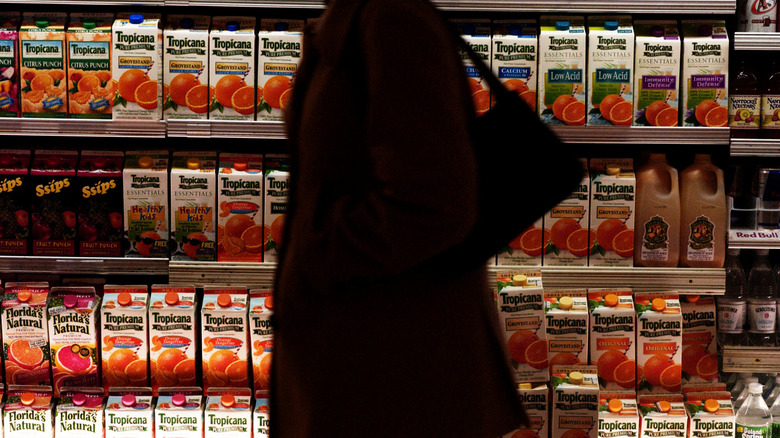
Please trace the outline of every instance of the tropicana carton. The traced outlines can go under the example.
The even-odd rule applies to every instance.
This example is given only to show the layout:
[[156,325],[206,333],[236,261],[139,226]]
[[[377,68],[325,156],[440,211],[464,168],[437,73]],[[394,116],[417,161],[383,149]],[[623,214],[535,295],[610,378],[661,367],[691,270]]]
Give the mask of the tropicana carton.
[[46,304],[49,291],[48,282],[29,282],[23,283],[10,282],[5,285],[5,292],[2,303],[2,321],[3,355],[6,380],[7,385],[51,385],[49,338],[47,319]]
[[262,155],[252,154],[221,153],[219,157],[217,183],[218,187],[217,200],[219,207],[219,222],[217,236],[219,261],[262,262],[265,230],[263,224],[263,184],[264,180]]
[[588,302],[585,289],[577,290],[545,291],[544,299],[545,303],[546,333],[548,344],[548,363],[551,368],[556,365],[587,365],[588,361],[589,320],[588,309]]
[[597,438],[599,417],[599,387],[595,367],[583,366],[567,366],[555,365],[552,372],[552,422],[551,437],[568,437]]
[[105,417],[105,438],[154,438],[154,406],[151,387],[126,387],[124,388],[112,388],[106,402]]
[[497,264],[500,266],[532,266],[537,267],[542,265],[542,254],[546,243],[550,235],[550,231],[544,228],[543,217],[540,217],[535,223],[525,230],[497,253]]
[[515,91],[532,110],[536,112],[537,104],[537,83],[538,27],[535,20],[495,20],[493,24],[492,49],[492,68],[493,72],[506,88]]
[[667,437],[678,437],[683,438],[688,436],[688,416],[685,408],[683,395],[679,394],[654,394],[650,395],[640,395],[638,399],[640,418],[640,438]]
[[[543,266],[587,266],[589,255],[596,234],[589,228],[590,182],[588,175],[584,175],[582,180],[576,190],[545,214],[544,219],[544,225],[549,231],[549,237],[544,237],[543,256]],[[587,168],[587,159],[581,159],[583,168]]]
[[636,397],[636,393],[632,390],[628,391],[605,391],[601,390],[599,397],[599,405],[598,438],[634,438],[638,437],[639,431],[639,411]]
[[543,123],[554,125],[584,125],[586,120],[585,87],[586,59],[586,35],[583,16],[540,16],[539,57],[539,71],[538,80],[539,100],[538,111]]
[[628,126],[632,124],[633,116],[633,102],[634,96],[632,82],[634,63],[634,33],[630,16],[588,16],[588,36],[589,40],[588,61],[587,106],[588,110],[587,125],[613,125]]
[[600,384],[603,389],[610,390],[636,390],[636,316],[631,289],[590,289],[588,293],[590,316],[590,365],[596,365]]
[[729,43],[725,22],[721,20],[682,20],[683,31],[682,104],[685,111],[683,118],[683,126],[725,127],[728,123],[728,97]]
[[592,248],[588,266],[607,266],[612,267],[625,266],[629,267],[633,266],[634,227],[636,180],[633,171],[633,159],[611,159],[599,158],[590,160],[591,179],[590,227],[595,230],[595,241]]
[[270,376],[273,345],[273,328],[271,324],[271,318],[273,311],[273,295],[271,290],[253,289],[250,292],[249,318],[250,322],[251,357],[252,361],[254,389],[258,391],[266,391],[270,389]]
[[549,380],[548,357],[544,309],[543,290],[540,277],[534,275],[530,277],[524,274],[518,274],[511,277],[508,283],[499,282],[498,298],[498,308],[501,329],[504,333],[505,339],[517,382],[545,382]]
[[55,412],[55,423],[54,432],[56,438],[104,438],[104,397],[102,387],[69,387],[63,388],[56,403]]
[[214,94],[209,107],[209,120],[255,120],[256,106],[255,68],[256,64],[256,35],[255,31],[256,19],[252,17],[236,17],[218,16],[212,18],[212,28],[210,32],[210,47],[209,83],[214,89]]
[[549,388],[546,383],[532,388],[532,384],[519,384],[518,393],[522,401],[522,405],[529,422],[529,428],[521,428],[503,435],[503,438],[549,438],[549,426],[548,422],[550,409],[549,411]]
[[638,393],[657,392],[679,392],[681,388],[682,368],[682,318],[678,294],[660,294],[642,293],[636,295],[636,309],[638,317],[637,332],[637,389]]
[[148,331],[148,314],[149,294],[147,285],[105,285],[101,315],[102,351],[102,381],[107,394],[111,387],[137,386],[142,387],[149,386],[148,358],[149,354]]
[[[459,29],[462,37],[476,54],[483,60],[489,68],[491,65],[491,32],[489,19],[465,19],[452,21]],[[475,108],[477,115],[483,114],[489,110],[491,105],[491,97],[488,84],[482,80],[484,79],[465,50],[459,49],[469,83]]]
[[3,230],[0,234],[0,255],[27,255],[29,248],[30,227],[29,222],[29,170],[31,155],[30,150],[0,150],[0,226]]
[[257,391],[256,394],[254,411],[253,416],[253,438],[269,438],[269,396],[267,391]]
[[150,362],[150,372],[152,387],[155,394],[159,394],[159,387],[187,387],[197,384],[197,375],[196,360],[198,353],[196,311],[198,307],[196,292],[194,286],[176,285],[152,285],[149,310]]
[[53,423],[52,388],[48,386],[9,385],[7,392],[7,399],[3,411],[3,418],[4,436],[10,437],[21,436],[32,438],[50,438],[54,437]]
[[210,88],[208,83],[209,77],[208,37],[209,33],[210,17],[199,15],[172,15],[167,15],[167,22],[163,35],[164,40],[163,95],[163,114],[165,120],[186,119],[208,119]]
[[203,399],[201,388],[197,387],[184,387],[180,388],[161,388],[155,411],[155,438],[204,438]]
[[159,16],[154,14],[120,14],[113,24],[112,79],[117,81],[117,90],[113,110],[113,120],[161,120],[162,74],[162,51],[163,39]]
[[8,117],[15,118],[20,116],[19,89],[19,65],[18,48],[19,26],[21,17],[18,12],[3,12],[0,16],[0,117]]
[[[692,392],[686,394],[686,407],[689,417],[689,438],[727,438],[735,436],[735,432],[740,433],[736,425],[736,411],[733,407],[730,392],[725,391],[721,392]],[[744,431],[742,437],[748,436]]]
[[67,103],[66,58],[67,59],[65,25],[68,16],[64,13],[25,13],[19,34],[21,76],[23,88],[21,89],[22,117],[41,118],[67,118]]
[[302,39],[304,24],[304,20],[289,20],[261,19],[258,35],[258,108],[257,119],[264,121],[283,121],[283,112],[290,100],[295,74],[302,55]]
[[112,13],[72,13],[67,31],[68,49],[67,78],[69,117],[85,119],[111,119],[113,105],[118,84],[112,80],[111,53],[112,23],[114,18]]
[[635,92],[634,105],[635,114],[634,125],[641,126],[677,126],[679,122],[679,103],[681,43],[676,20],[641,21],[634,21],[636,36],[634,87]]
[[207,391],[206,403],[204,415],[204,438],[252,438],[253,433],[252,420],[252,389],[245,388],[212,388]]
[[683,322],[682,331],[682,374],[684,382],[706,382],[718,380],[717,332],[716,327],[716,310],[714,298],[710,296],[682,295],[681,304]]
[[127,151],[125,159],[125,165],[123,173],[124,207],[125,214],[124,221],[125,235],[130,244],[126,256],[131,257],[169,258],[169,222],[168,179],[169,153],[165,151]]
[[264,218],[265,244],[263,257],[263,261],[268,262],[277,262],[279,253],[282,243],[283,233],[287,210],[290,184],[290,173],[285,170],[278,170],[270,169],[266,165],[265,170],[266,173],[264,190],[265,190],[264,201],[265,205]]
[[171,233],[176,243],[171,259],[182,260],[217,261],[217,230],[215,209],[216,203],[216,152],[178,151],[173,154],[170,179],[171,191]]
[[61,150],[36,150],[30,172],[31,186],[31,212],[32,254],[40,256],[76,256],[77,220],[76,208],[77,204],[77,194],[75,181],[78,152]]
[[249,362],[248,304],[249,299],[246,287],[232,286],[206,286],[204,290],[201,322],[203,334],[202,347],[203,385],[205,390],[214,387],[249,387],[248,381],[250,373]]

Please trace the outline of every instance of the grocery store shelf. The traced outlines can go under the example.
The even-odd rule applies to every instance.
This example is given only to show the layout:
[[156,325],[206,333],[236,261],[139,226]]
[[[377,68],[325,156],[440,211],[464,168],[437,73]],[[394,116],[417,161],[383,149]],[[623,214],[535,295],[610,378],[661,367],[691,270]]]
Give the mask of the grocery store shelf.
[[679,145],[683,144],[694,145],[724,145],[729,144],[729,128],[703,128],[681,127],[627,127],[605,126],[553,126],[553,130],[564,143],[607,144],[660,144]]
[[286,138],[285,126],[282,122],[221,121],[199,120],[169,120],[167,123],[167,133],[169,137],[199,137],[222,138],[241,138],[264,139],[282,139]]
[[[164,6],[166,2],[163,0],[100,0],[100,6],[110,6],[112,5],[127,6],[131,5],[136,6]],[[95,0],[36,0],[35,4],[67,5],[89,5],[94,6],[96,2]],[[33,2],[30,0],[5,0],[2,4],[21,4],[28,5]]]
[[780,230],[730,230],[729,233],[728,247],[735,249],[780,249]]
[[292,0],[288,1],[280,0],[165,0],[165,6],[197,6],[220,7],[249,7],[291,9],[324,9],[324,2],[320,0]]
[[771,32],[736,32],[734,36],[734,50],[749,50],[772,51],[780,50],[780,33]]
[[780,368],[780,348],[774,347],[755,347],[723,346],[723,366],[722,371],[727,372],[776,373]]
[[64,274],[115,275],[168,275],[168,260],[160,258],[110,258],[88,257],[52,257],[30,256],[0,256],[0,272],[29,273]]
[[164,138],[166,134],[166,124],[162,121],[148,121],[130,120],[124,121],[102,120],[60,119],[42,119],[18,118],[16,119],[2,119],[0,126],[0,135],[47,136],[51,136],[108,137]]
[[597,13],[676,14],[734,14],[737,3],[733,0],[691,0],[684,2],[673,0],[658,0],[651,2],[640,0],[624,0],[620,1],[608,0],[570,0],[563,2],[548,0],[432,0],[436,5],[445,10],[474,11],[562,12]]
[[743,138],[732,138],[730,142],[730,152],[731,156],[749,156],[780,157],[780,139]]
[[177,261],[173,260],[169,264],[169,282],[192,284],[199,286],[207,284],[240,285],[267,287],[272,286],[276,267],[276,263],[247,263],[213,262]]

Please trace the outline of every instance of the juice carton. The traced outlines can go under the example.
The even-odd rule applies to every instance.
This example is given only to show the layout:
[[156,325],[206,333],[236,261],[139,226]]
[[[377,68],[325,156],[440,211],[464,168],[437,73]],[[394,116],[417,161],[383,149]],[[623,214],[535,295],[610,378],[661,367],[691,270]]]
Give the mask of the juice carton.
[[512,278],[512,285],[504,287],[498,291],[498,302],[500,323],[511,359],[516,382],[546,382],[549,378],[547,345],[543,297],[544,292],[540,281],[529,281],[528,276],[520,274]]
[[587,365],[589,349],[588,345],[589,333],[588,324],[589,320],[588,309],[588,301],[585,288],[580,290],[554,291],[545,291],[544,299],[545,303],[546,333],[548,344],[548,360],[550,368],[555,365]]
[[639,417],[638,406],[635,391],[601,391],[599,396],[598,438],[637,438],[639,431]]
[[290,176],[289,171],[273,170],[269,171],[266,166],[265,187],[265,203],[264,228],[266,236],[265,241],[265,248],[263,259],[266,262],[278,262],[278,251],[282,244],[283,232],[288,203]]
[[5,285],[5,292],[2,303],[2,317],[3,355],[5,375],[5,380],[8,385],[50,385],[51,381],[50,372],[50,357],[46,302],[49,291],[48,283],[43,282],[31,283],[18,283],[10,282]]
[[204,438],[252,438],[253,433],[252,420],[252,390],[246,388],[211,388],[207,393],[206,404],[204,416],[204,429],[205,433]]
[[[0,413],[4,410],[5,390],[5,385],[1,383],[0,384]],[[4,415],[0,414],[0,431],[4,431],[3,420],[3,416]]]
[[583,16],[542,16],[540,19],[538,92],[539,96],[538,112],[544,123],[554,125],[584,125],[586,117],[585,73],[586,61],[586,36]]
[[32,254],[42,256],[49,255],[72,256],[76,255],[76,247],[77,211],[76,185],[75,181],[78,152],[74,151],[44,150],[36,150],[30,174],[32,194],[31,198],[32,240]]
[[151,15],[145,17],[140,14],[120,14],[113,24],[112,77],[117,83],[117,93],[114,101],[113,120],[161,120],[162,75],[162,50],[163,40],[159,17]]
[[568,366],[556,365],[553,369],[552,420],[551,437],[566,437],[570,436],[596,438],[598,433],[599,413],[599,387],[595,367],[583,366]]
[[208,83],[209,75],[208,41],[210,21],[210,16],[194,15],[172,15],[167,15],[167,23],[164,31],[163,104],[163,114],[165,120],[183,119],[207,119],[208,115],[210,87]]
[[717,333],[716,328],[716,308],[713,296],[705,296],[685,295],[680,298],[683,322],[682,329],[682,359],[683,381],[687,382],[718,381]]
[[262,155],[223,153],[219,157],[218,183],[219,187],[218,197],[219,213],[218,240],[218,261],[235,261],[262,262],[264,240],[263,211],[263,190]]
[[209,83],[214,89],[214,94],[209,107],[209,118],[213,120],[255,120],[256,106],[256,87],[255,81],[256,73],[253,69],[256,65],[255,53],[256,37],[255,29],[256,21],[254,17],[236,17],[218,16],[212,18],[212,28],[209,35],[210,45]]
[[31,158],[30,150],[0,150],[0,230],[0,255],[28,255],[30,230],[29,223],[29,169]]
[[504,435],[503,438],[514,438],[527,436],[539,438],[549,438],[549,432],[548,417],[549,409],[549,387],[545,384],[531,388],[531,384],[520,384],[518,391],[522,401],[523,408],[529,420],[529,425],[528,429],[522,428]]
[[266,391],[270,389],[270,381],[271,361],[273,345],[273,329],[271,325],[271,316],[273,312],[273,300],[272,291],[265,290],[254,289],[250,291],[250,298],[249,315],[251,331],[250,337],[252,348],[252,356],[254,389],[258,391],[262,390]]
[[215,216],[216,194],[216,153],[209,152],[176,151],[173,155],[173,161],[171,173],[171,233],[177,245],[174,248],[172,259],[181,260],[216,261],[217,257]]
[[[491,33],[490,20],[486,19],[469,19],[467,20],[455,20],[453,21],[460,31],[462,37],[479,56],[489,68],[491,64],[491,42],[490,37]],[[491,105],[491,99],[488,83],[483,81],[483,78],[469,57],[466,51],[459,49],[465,68],[469,83],[475,108],[477,115],[483,114],[489,110]]]
[[155,410],[155,438],[204,438],[203,421],[203,399],[200,387],[185,387],[183,388],[165,388],[160,391]]
[[[689,417],[689,437],[696,438],[723,437],[723,438],[735,436],[735,431],[740,432],[736,425],[736,411],[733,407],[730,392],[695,392],[686,394],[686,407]],[[748,436],[746,433],[741,436]]]
[[590,289],[588,295],[590,314],[590,365],[596,365],[600,384],[602,388],[607,390],[636,389],[636,316],[631,289]]
[[269,400],[268,392],[258,391],[256,394],[255,404],[253,416],[253,438],[269,438]]
[[[549,229],[549,236],[543,237],[544,247],[543,266],[586,266],[588,262],[588,254],[593,245],[595,237],[595,232],[589,228],[589,215],[590,183],[588,176],[584,175],[578,188],[544,215],[544,222],[546,229]],[[583,167],[587,169],[587,160],[582,158]]]
[[634,225],[635,197],[636,180],[633,171],[633,161],[629,159],[599,159],[591,159],[591,190],[590,227],[595,230],[595,239],[589,260],[589,266],[607,266],[611,267],[622,266],[633,267]]
[[111,52],[112,25],[114,17],[112,13],[72,13],[67,31],[68,49],[67,79],[69,113],[71,118],[94,119],[111,119],[114,100],[117,90],[117,83],[112,79]]
[[66,71],[65,23],[68,16],[64,13],[25,13],[19,33],[20,57],[22,87],[21,91],[22,117],[41,118],[65,118],[67,114],[67,90]]
[[589,46],[587,66],[588,66],[587,104],[588,114],[587,125],[609,125],[630,126],[633,120],[633,93],[632,82],[634,63],[634,33],[630,16],[588,16],[588,29]]
[[123,174],[124,208],[126,215],[124,219],[125,238],[129,240],[128,257],[148,257],[167,258],[169,254],[169,234],[168,179],[169,155],[167,151],[127,151]]
[[493,72],[506,88],[515,91],[534,112],[537,107],[537,81],[538,27],[535,20],[495,20],[493,24],[492,49],[492,68]]
[[205,286],[204,290],[202,311],[203,339],[202,349],[203,373],[203,387],[207,390],[211,387],[239,387],[248,388],[249,368],[249,358],[248,309],[249,299],[246,287]]
[[145,387],[149,385],[148,358],[149,353],[148,334],[148,314],[149,294],[147,285],[134,285],[128,286],[106,285],[104,289],[103,303],[101,315],[102,343],[102,366],[103,386],[108,393],[109,388],[126,386]]
[[682,358],[681,348],[682,344],[682,318],[678,294],[643,294],[636,294],[636,309],[638,317],[637,342],[637,389],[638,393],[657,392],[679,392],[681,388]]
[[15,436],[21,436],[33,438],[50,438],[54,437],[53,422],[52,388],[48,386],[9,385],[7,392],[7,399],[3,411],[4,436],[10,437]]
[[634,73],[635,92],[634,107],[635,112],[634,125],[641,126],[677,126],[679,122],[679,102],[678,95],[680,84],[681,42],[676,20],[660,20],[654,21],[636,20],[634,24],[636,35],[636,43]]
[[150,373],[152,385],[155,394],[159,394],[159,387],[185,387],[197,384],[196,362],[198,346],[197,341],[198,329],[196,320],[197,298],[194,286],[160,285],[152,285],[149,310],[150,362]]
[[18,117],[22,114],[20,112],[19,95],[19,61],[17,48],[19,35],[20,16],[18,12],[5,12],[0,15],[0,117]]
[[546,241],[549,239],[550,231],[543,226],[543,217],[540,218],[531,226],[500,250],[497,256],[498,265],[509,266],[542,266],[542,254]]
[[105,411],[105,438],[154,438],[154,406],[151,388],[145,387],[132,387],[130,388],[113,388],[107,399]]
[[640,438],[663,437],[687,437],[688,423],[688,416],[685,409],[684,399],[681,394],[654,394],[650,395],[640,395],[638,399],[640,418]]
[[63,387],[70,386],[99,387],[101,383],[98,367],[97,313],[100,306],[100,298],[92,287],[53,287],[48,298],[48,314],[50,349],[52,361],[52,374],[54,395],[59,398]]
[[104,397],[102,387],[69,387],[63,389],[57,401],[55,411],[55,425],[54,429],[56,438],[104,438]]
[[724,21],[714,20],[682,20],[683,32],[682,101],[685,112],[683,119],[683,126],[723,127],[728,125],[728,84],[729,40]]
[[122,210],[123,204],[122,166],[124,158],[124,153],[120,151],[82,151],[77,174],[79,245],[79,255],[93,257],[118,257],[122,256],[123,220]]
[[262,19],[258,36],[258,104],[257,120],[266,121],[283,121],[283,111],[286,107],[292,94],[293,78],[301,58],[302,50],[302,35],[304,24],[304,20],[282,20]]

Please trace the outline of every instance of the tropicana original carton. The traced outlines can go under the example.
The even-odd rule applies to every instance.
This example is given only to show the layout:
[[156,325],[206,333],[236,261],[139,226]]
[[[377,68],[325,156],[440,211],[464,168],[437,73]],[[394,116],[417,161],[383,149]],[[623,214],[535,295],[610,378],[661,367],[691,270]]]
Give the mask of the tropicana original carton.
[[250,121],[255,120],[256,106],[255,68],[256,64],[256,35],[255,31],[256,19],[252,17],[236,17],[218,16],[212,18],[212,28],[210,32],[209,59],[209,83],[214,89],[214,94],[209,107],[209,120],[237,120]]
[[504,334],[515,375],[515,380],[520,383],[531,382],[545,382],[549,380],[548,358],[543,296],[544,294],[540,278],[532,273],[531,277],[524,274],[518,274],[509,277],[508,282],[499,281],[498,300],[498,307],[501,330]]
[[0,255],[27,255],[30,247],[29,242],[30,233],[29,214],[29,188],[30,184],[29,169],[32,153],[28,150],[0,150],[0,226],[2,230],[0,237]]
[[54,434],[53,425],[54,427],[52,399],[53,394],[51,386],[42,386],[8,385],[7,398],[3,411],[3,418],[4,436],[10,437],[21,436],[32,438],[52,438]]
[[637,330],[637,389],[638,393],[657,392],[679,392],[681,388],[682,368],[682,318],[678,294],[662,294],[642,293],[636,295],[636,309],[638,317]]
[[163,39],[159,16],[154,14],[120,14],[113,24],[112,31],[112,76],[117,82],[117,93],[114,101],[113,120],[161,120],[162,74],[162,51]]
[[634,438],[638,437],[639,431],[639,412],[637,401],[636,394],[633,390],[615,391],[604,391],[602,390],[599,395],[598,438]]
[[217,156],[215,152],[190,151],[176,151],[173,155],[170,184],[171,188],[171,234],[176,244],[173,250],[172,259],[182,260],[217,261],[217,229],[215,209],[216,205],[216,160]]
[[636,390],[636,316],[631,289],[590,289],[588,293],[590,316],[590,365],[596,365],[600,384],[603,389],[610,390]]
[[62,389],[55,408],[55,423],[54,432],[56,438],[104,438],[105,425],[104,420],[104,397],[102,387],[69,387]]
[[10,282],[5,285],[5,292],[2,303],[2,327],[4,368],[7,385],[51,385],[49,338],[46,303],[49,291],[48,282]]
[[253,374],[254,390],[259,391],[266,391],[270,389],[270,376],[273,345],[273,328],[271,324],[271,318],[273,311],[273,295],[271,290],[257,289],[251,289],[250,295],[249,320],[250,324],[251,356],[253,368]]
[[212,388],[207,391],[204,419],[204,438],[252,438],[253,434],[252,419],[252,389],[245,388]]
[[611,159],[599,158],[590,160],[591,179],[590,227],[595,231],[595,241],[589,257],[589,266],[607,266],[612,267],[625,266],[629,267],[633,266],[634,243],[634,228],[636,179],[633,172],[633,159]]
[[535,20],[495,20],[493,24],[492,47],[492,70],[501,83],[508,89],[516,92],[532,111],[536,111],[537,105],[537,83],[538,27]]
[[22,86],[21,93],[22,117],[41,118],[67,118],[67,100],[66,57],[67,59],[65,25],[68,16],[64,13],[25,13],[19,33],[20,59]]
[[567,366],[555,365],[552,372],[552,421],[551,436],[566,438],[597,438],[599,418],[599,387],[595,367],[583,366]]
[[199,387],[183,387],[179,388],[161,388],[155,411],[155,438],[204,438],[203,424],[204,420],[203,404],[204,400]]
[[102,381],[107,394],[111,387],[137,386],[142,387],[149,386],[148,358],[149,354],[148,331],[148,314],[149,294],[147,285],[105,285],[101,315],[102,353]]
[[208,119],[208,114],[210,90],[209,83],[208,41],[210,17],[199,15],[172,15],[167,15],[167,22],[163,35],[164,40],[163,95],[163,114],[165,120],[186,119]]
[[688,436],[688,416],[685,408],[683,394],[654,394],[650,395],[639,395],[638,400],[640,417],[640,438],[667,437],[678,437],[683,438]]
[[194,286],[178,285],[152,285],[149,310],[149,322],[150,350],[149,354],[151,383],[155,394],[159,394],[159,387],[187,387],[197,384],[198,332],[196,313],[198,306],[196,292]]
[[[591,251],[595,237],[595,232],[589,228],[590,188],[590,180],[586,173],[575,191],[544,215],[544,225],[549,231],[549,237],[543,237],[544,245],[543,266],[586,266],[588,262],[588,255]],[[587,159],[581,159],[583,168],[587,168]]]
[[630,126],[633,120],[633,102],[634,96],[632,84],[634,61],[634,34],[630,16],[588,16],[589,29],[588,34],[589,41],[588,60],[587,106],[588,112],[587,125],[609,125]]
[[303,20],[289,20],[261,19],[258,35],[258,72],[257,119],[263,121],[283,121],[283,112],[289,103],[295,76],[302,53]]
[[106,402],[105,417],[105,438],[154,438],[154,405],[151,387],[125,387],[123,388],[112,388]]
[[567,290],[545,291],[544,299],[545,303],[546,333],[548,344],[548,361],[551,368],[556,365],[588,365],[589,320],[588,309],[588,301],[585,288],[578,290]]
[[682,331],[682,366],[684,382],[709,382],[718,380],[718,361],[716,321],[716,308],[713,296],[684,295],[680,298],[683,322]]
[[549,415],[550,411],[549,407],[550,401],[549,397],[550,391],[547,384],[532,387],[532,384],[519,384],[518,393],[522,401],[522,405],[529,422],[529,427],[525,428],[521,428],[503,435],[503,438],[549,438]]
[[543,122],[552,125],[584,125],[586,120],[585,85],[586,61],[586,35],[583,16],[542,16],[540,20],[538,89],[539,93],[538,112]]
[[201,322],[203,334],[201,353],[202,354],[203,382],[204,389],[208,391],[210,387],[249,387],[248,381],[250,373],[249,364],[249,354],[248,311],[249,299],[246,287],[232,286],[206,286],[204,290]]
[[217,183],[218,187],[217,200],[219,207],[219,222],[217,234],[219,261],[263,262],[264,237],[265,233],[263,223],[263,184],[264,180],[262,155],[252,154],[221,153],[219,157]]
[[723,127],[728,125],[728,96],[729,40],[725,22],[720,20],[682,20],[683,31],[682,82],[682,104],[685,111],[683,118],[683,126]]
[[112,13],[72,13],[67,31],[68,54],[67,71],[69,118],[92,119],[111,119],[113,105],[118,84],[112,80],[111,54],[112,24],[114,18]]
[[636,36],[634,87],[635,94],[634,103],[635,116],[634,126],[677,126],[679,122],[679,102],[681,47],[681,41],[676,20],[662,20],[654,21],[636,20],[634,24]]
[[169,238],[170,234],[168,188],[169,152],[163,151],[127,151],[125,159],[125,166],[123,172],[124,207],[125,215],[124,219],[125,237],[130,242],[126,257],[140,257],[169,258]]

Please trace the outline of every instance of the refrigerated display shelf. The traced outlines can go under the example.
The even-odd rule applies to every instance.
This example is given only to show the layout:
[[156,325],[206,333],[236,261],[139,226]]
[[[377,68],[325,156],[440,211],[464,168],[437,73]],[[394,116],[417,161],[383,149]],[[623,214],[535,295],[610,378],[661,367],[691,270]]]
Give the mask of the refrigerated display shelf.
[[729,128],[699,128],[667,127],[627,127],[605,126],[553,126],[553,130],[564,143],[601,144],[658,144],[681,145],[724,145],[729,144]]
[[285,126],[282,122],[257,122],[193,120],[169,120],[167,123],[167,133],[169,137],[196,137],[219,138],[240,138],[263,139],[282,139],[286,138]]
[[[100,6],[109,6],[113,5],[124,6],[165,6],[165,0],[100,0]],[[66,5],[87,5],[94,6],[97,2],[94,0],[39,0],[34,2],[37,4]],[[2,4],[13,4],[28,5],[33,2],[30,0],[5,0]]]
[[722,355],[723,363],[722,372],[776,373],[780,368],[780,347],[753,347],[731,346],[724,346]]
[[729,230],[728,243],[728,247],[734,249],[780,249],[780,230]]
[[731,156],[775,157],[780,157],[780,138],[769,139],[765,138],[731,138],[730,145],[730,152]]
[[780,49],[780,33],[774,32],[735,32],[734,39],[734,50],[776,51]]
[[276,263],[246,263],[179,261],[171,260],[169,264],[169,282],[192,284],[199,286],[207,284],[240,285],[266,287],[272,286],[276,269]]
[[161,138],[166,137],[166,124],[162,121],[146,121],[130,120],[124,121],[102,120],[56,119],[8,118],[0,120],[0,135],[43,136],[68,136],[91,137],[103,137],[107,136],[116,137]]
[[161,258],[111,258],[89,257],[67,257],[17,256],[0,256],[0,272],[20,273],[71,274],[102,275],[168,275],[169,266],[169,260]]

